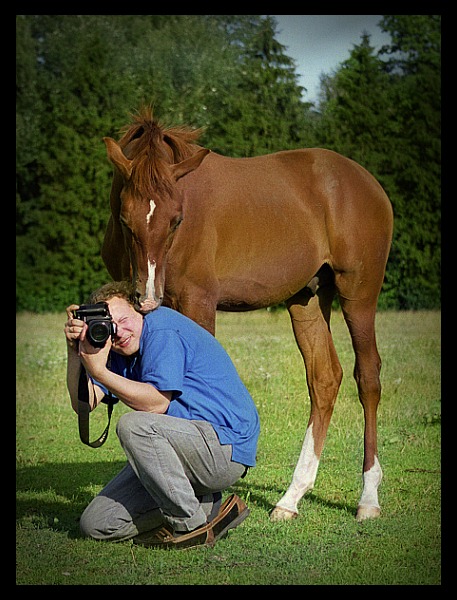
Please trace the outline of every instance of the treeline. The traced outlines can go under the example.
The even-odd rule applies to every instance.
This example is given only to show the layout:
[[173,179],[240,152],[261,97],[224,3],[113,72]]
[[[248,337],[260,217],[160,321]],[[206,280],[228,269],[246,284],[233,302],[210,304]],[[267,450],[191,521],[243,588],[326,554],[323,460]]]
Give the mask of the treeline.
[[241,157],[300,147],[320,146],[330,148],[356,160],[377,177],[392,200],[395,216],[395,233],[379,307],[409,309],[440,307],[440,46],[440,15],[384,15],[379,26],[390,34],[392,42],[377,53],[363,31],[350,56],[336,71],[322,77],[318,107],[304,100],[306,94],[299,85],[294,62],[276,38],[277,25],[273,17],[253,15],[23,15],[17,17],[17,310],[56,311],[75,301],[82,301],[92,289],[109,279],[99,254],[109,213],[109,195],[112,173],[101,138],[107,135],[115,137],[141,103],[153,104],[155,115],[166,124],[205,127],[202,144],[225,155]]

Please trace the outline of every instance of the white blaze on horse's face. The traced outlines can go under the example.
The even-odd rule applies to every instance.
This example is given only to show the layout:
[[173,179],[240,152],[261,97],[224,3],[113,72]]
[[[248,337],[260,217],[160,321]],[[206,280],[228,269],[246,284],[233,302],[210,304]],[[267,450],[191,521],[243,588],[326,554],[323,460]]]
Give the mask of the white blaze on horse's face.
[[156,261],[154,260],[150,261],[148,257],[148,277],[146,285],[146,297],[149,298],[155,299],[155,283]]
[[[156,261],[148,256],[147,259],[147,279],[145,287],[145,293],[141,300],[140,298],[141,312],[145,313],[155,309],[159,306],[160,302],[156,298],[155,288],[156,266]],[[151,198],[149,201],[150,209],[146,217],[146,223],[149,225],[157,205]]]
[[139,311],[144,314],[145,314],[159,307],[162,299],[157,297],[155,289],[156,269],[157,265],[155,260],[151,260],[148,255],[147,262],[147,278],[145,286],[145,293],[139,299],[140,306]]
[[150,202],[150,210],[146,217],[146,221],[149,226],[149,224],[155,210],[156,206],[155,202],[151,199]]

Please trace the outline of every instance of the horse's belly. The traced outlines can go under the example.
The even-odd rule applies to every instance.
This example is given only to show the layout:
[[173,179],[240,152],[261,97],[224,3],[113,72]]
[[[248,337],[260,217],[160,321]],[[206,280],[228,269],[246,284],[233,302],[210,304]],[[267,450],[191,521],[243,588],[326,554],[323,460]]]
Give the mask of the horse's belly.
[[312,266],[307,268],[303,265],[284,265],[284,263],[264,265],[262,269],[258,269],[254,272],[245,271],[219,280],[219,292],[218,309],[223,310],[253,310],[279,304],[292,296],[303,288],[313,277],[318,267]]
[[235,243],[225,245],[217,255],[214,266],[219,288],[219,305],[226,310],[247,310],[266,307],[281,303],[305,287],[326,259],[325,247],[318,243],[312,234],[302,231],[300,227],[291,227],[292,219],[285,223],[280,219],[276,219],[273,229],[264,233],[261,244],[255,242],[248,234],[243,241],[240,237]]

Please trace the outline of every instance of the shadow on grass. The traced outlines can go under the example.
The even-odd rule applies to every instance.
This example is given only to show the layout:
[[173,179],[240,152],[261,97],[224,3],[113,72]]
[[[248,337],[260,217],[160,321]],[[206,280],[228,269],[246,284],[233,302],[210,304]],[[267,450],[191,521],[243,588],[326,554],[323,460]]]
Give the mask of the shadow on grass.
[[[80,537],[79,526],[79,517],[85,508],[102,487],[108,483],[127,464],[122,461],[110,462],[50,463],[31,466],[22,466],[17,469],[16,482],[18,497],[16,503],[16,519],[22,526],[38,528],[50,528],[54,530],[67,532],[70,538]],[[247,479],[238,482],[230,488],[230,492],[234,492],[254,503],[269,514],[276,506],[268,501],[264,495],[274,492],[279,501],[285,490],[277,486],[257,485]],[[346,511],[355,515],[356,508],[348,503],[328,501],[312,493],[305,495],[305,501],[334,509]]]
[[48,527],[55,530],[68,532],[70,537],[80,537],[78,522],[80,515],[98,491],[100,487],[106,485],[126,465],[124,461],[111,462],[53,463],[18,467],[16,473],[16,488],[18,496],[16,500],[16,520],[26,526],[42,528]]
[[[241,480],[230,488],[230,489],[245,499],[249,493],[249,498],[258,506],[266,510],[269,514],[276,506],[265,499],[265,491],[271,492],[274,491],[277,495],[277,502],[283,495],[286,489],[275,486],[259,486],[248,481]],[[300,504],[310,502],[325,507],[348,512],[350,514],[356,515],[357,510],[355,506],[346,502],[325,500],[327,499],[320,497],[313,492],[308,492],[298,506],[300,511]]]

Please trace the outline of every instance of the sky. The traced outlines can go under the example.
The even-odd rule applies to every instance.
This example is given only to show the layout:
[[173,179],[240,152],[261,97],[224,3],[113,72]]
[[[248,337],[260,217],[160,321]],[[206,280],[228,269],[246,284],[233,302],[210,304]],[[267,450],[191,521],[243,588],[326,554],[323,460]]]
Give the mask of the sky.
[[307,89],[303,97],[305,101],[317,103],[320,84],[320,77],[322,73],[329,74],[337,68],[340,63],[348,58],[354,45],[360,44],[363,32],[370,34],[370,44],[377,50],[383,45],[390,42],[390,34],[382,32],[378,25],[383,15],[271,15],[277,20],[277,32],[276,39],[287,48],[285,53],[296,61],[296,71],[299,76],[298,84]]

